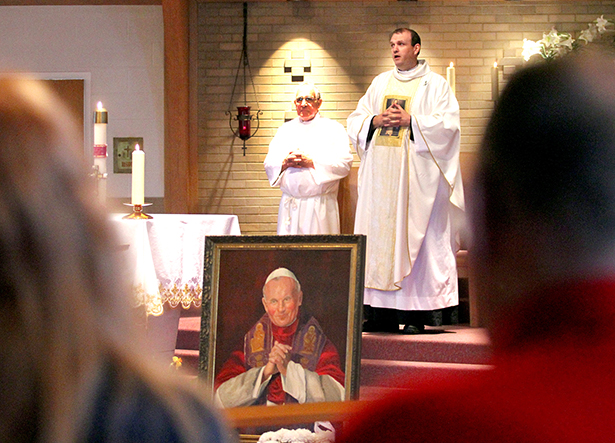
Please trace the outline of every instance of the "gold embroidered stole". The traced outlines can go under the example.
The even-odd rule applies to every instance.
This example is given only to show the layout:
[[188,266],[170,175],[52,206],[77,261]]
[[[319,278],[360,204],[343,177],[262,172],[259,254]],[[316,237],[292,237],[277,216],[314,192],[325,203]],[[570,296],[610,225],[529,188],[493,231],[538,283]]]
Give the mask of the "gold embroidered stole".
[[[370,147],[372,157],[371,162],[372,167],[370,185],[371,218],[369,224],[367,246],[366,287],[389,291],[400,289],[394,277],[395,273],[396,254],[398,253],[398,230],[401,206],[408,203],[408,187],[399,188],[407,183],[407,174],[409,127],[399,127],[397,128],[380,128],[376,131],[374,143]],[[409,81],[399,81],[392,75],[386,88],[382,102],[382,112],[396,102],[411,114],[412,102],[422,78],[416,78]]]
[[[395,103],[404,108],[407,113],[411,114],[412,101],[420,83],[420,77],[406,82],[399,81],[392,75],[387,86],[383,100],[381,112],[383,112]],[[394,146],[401,147],[403,143],[403,139],[409,130],[408,127],[401,128],[399,127],[383,127],[378,129],[375,142],[377,145],[386,146]]]
[[[315,371],[322,352],[326,343],[326,337],[322,329],[317,320],[313,316],[306,320],[301,318],[292,343],[291,357],[292,361],[301,364],[304,368]],[[273,345],[274,340],[271,321],[267,315],[264,315],[251,329],[244,338],[244,352],[246,365],[249,367],[263,367],[268,361],[268,357]]]

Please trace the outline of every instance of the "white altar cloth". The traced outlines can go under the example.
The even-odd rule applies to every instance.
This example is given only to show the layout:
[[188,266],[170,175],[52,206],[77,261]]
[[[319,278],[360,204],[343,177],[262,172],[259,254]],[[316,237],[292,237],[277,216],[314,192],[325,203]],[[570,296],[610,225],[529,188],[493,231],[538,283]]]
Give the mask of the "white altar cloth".
[[146,306],[147,315],[161,316],[165,305],[175,308],[181,305],[184,309],[201,306],[202,298],[203,269],[205,237],[209,235],[240,235],[238,218],[234,215],[174,214],[153,214],[151,219],[144,220],[122,219],[126,214],[112,214],[111,218],[116,229],[126,265],[125,272],[132,283],[134,298],[133,306]]

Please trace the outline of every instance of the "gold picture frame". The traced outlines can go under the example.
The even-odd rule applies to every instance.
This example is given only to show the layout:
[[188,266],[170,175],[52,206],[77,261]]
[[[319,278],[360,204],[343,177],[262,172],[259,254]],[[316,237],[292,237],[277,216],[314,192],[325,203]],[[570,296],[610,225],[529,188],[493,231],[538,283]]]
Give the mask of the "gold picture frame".
[[206,236],[205,252],[199,366],[199,379],[214,393],[214,378],[228,357],[243,340],[245,334],[264,313],[262,302],[262,288],[268,273],[279,267],[286,267],[294,272],[300,282],[303,293],[303,304],[300,309],[306,309],[317,319],[326,335],[337,348],[344,373],[345,400],[357,400],[359,396],[359,381],[365,253],[365,235],[315,235],[307,236]]
[[143,137],[123,137],[125,138],[113,137],[113,173],[132,173],[132,153],[134,150],[136,145],[138,144],[141,150],[144,150],[143,141]]

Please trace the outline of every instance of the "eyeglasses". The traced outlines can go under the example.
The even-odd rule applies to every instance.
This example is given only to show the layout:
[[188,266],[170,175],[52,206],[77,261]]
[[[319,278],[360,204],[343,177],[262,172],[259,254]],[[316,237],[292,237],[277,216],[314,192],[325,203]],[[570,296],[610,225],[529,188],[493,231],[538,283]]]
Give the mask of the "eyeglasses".
[[305,100],[308,104],[313,104],[316,100],[315,98],[311,97],[296,97],[295,100],[296,103],[301,103]]

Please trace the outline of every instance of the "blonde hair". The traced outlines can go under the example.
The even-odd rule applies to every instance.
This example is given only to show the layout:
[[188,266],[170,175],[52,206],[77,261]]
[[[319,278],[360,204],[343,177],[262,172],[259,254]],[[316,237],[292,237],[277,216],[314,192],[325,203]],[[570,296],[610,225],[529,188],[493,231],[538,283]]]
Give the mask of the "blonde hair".
[[[176,412],[182,407],[177,395],[173,396],[174,383],[164,382],[152,371],[133,342],[136,332],[128,298],[130,294],[121,278],[120,265],[115,259],[117,248],[105,214],[99,207],[83,156],[83,147],[70,114],[55,96],[39,82],[20,78],[2,78],[0,82],[0,284],[2,288],[0,315],[0,375],[6,388],[0,398],[0,435],[8,441],[40,441],[71,442],[79,440],[93,411],[96,388],[106,363],[111,363],[121,386],[133,386],[135,380],[141,380]],[[131,397],[129,389],[122,394]]]

